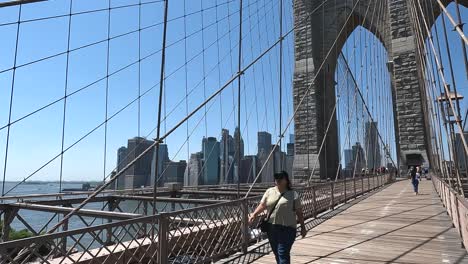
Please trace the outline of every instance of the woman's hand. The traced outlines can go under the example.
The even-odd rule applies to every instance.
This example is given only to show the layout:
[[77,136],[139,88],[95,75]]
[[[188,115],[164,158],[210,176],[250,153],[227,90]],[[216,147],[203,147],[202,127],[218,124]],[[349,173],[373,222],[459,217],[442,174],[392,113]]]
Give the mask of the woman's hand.
[[256,217],[255,213],[254,215],[253,213],[251,216],[250,214],[248,221],[249,225],[252,225]]
[[302,238],[305,238],[306,234],[307,236],[307,231],[305,227],[305,225],[301,225],[301,234]]
[[265,202],[260,202],[260,203],[257,207],[255,211],[249,216],[248,222],[251,226],[252,225],[258,214],[259,214],[265,210],[266,210],[267,207]]

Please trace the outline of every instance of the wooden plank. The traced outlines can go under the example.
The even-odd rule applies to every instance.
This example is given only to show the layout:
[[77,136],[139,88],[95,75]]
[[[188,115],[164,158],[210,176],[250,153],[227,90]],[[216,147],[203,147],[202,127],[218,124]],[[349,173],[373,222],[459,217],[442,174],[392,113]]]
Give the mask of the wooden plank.
[[[426,264],[437,263],[468,263],[467,251],[461,247],[461,239],[456,229],[452,227],[452,222],[433,187],[432,182],[424,180],[420,182],[420,196],[413,193],[410,180],[395,183],[380,192],[373,195],[320,225],[309,232],[306,238],[298,238],[293,246],[291,263],[402,263],[422,263]],[[254,263],[275,263],[274,256],[269,254]],[[463,221],[461,225],[467,225]]]

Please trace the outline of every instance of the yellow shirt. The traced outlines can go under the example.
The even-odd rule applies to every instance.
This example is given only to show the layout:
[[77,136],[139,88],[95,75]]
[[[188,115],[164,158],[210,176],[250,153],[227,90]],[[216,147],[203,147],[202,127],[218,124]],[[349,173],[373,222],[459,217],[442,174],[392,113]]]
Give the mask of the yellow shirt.
[[[291,227],[296,228],[297,223],[296,214],[295,210],[300,209],[302,205],[300,201],[299,196],[295,191],[289,190],[284,193],[284,194],[279,201],[268,222],[272,224],[287,226]],[[277,187],[273,187],[268,189],[267,189],[262,198],[261,202],[266,204],[268,212],[272,210],[274,205],[278,199],[281,195]]]

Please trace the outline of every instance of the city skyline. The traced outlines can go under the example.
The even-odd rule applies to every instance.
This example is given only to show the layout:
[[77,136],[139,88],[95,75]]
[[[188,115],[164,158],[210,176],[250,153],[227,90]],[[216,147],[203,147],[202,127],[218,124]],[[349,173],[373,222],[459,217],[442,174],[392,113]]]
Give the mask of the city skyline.
[[[143,159],[132,166],[119,177],[115,184],[115,188],[133,188],[143,186],[153,186],[155,175],[158,180],[158,186],[162,186],[168,182],[179,182],[185,185],[207,185],[227,183],[236,183],[239,177],[241,181],[253,180],[262,166],[270,152],[265,152],[266,148],[273,149],[273,145],[271,141],[271,134],[265,131],[257,132],[260,151],[254,155],[244,155],[243,140],[238,127],[231,136],[228,129],[222,129],[222,135],[219,141],[214,137],[202,137],[201,142],[201,151],[191,153],[189,160],[169,160],[168,144],[163,143],[159,145],[158,166],[157,174],[155,167],[156,148],[144,155]],[[139,137],[133,137],[127,141],[127,147],[123,146],[117,150],[117,172],[125,167],[132,158],[141,154],[146,148],[151,146],[154,141]],[[264,181],[273,181],[273,173],[282,167],[292,173],[292,157],[286,158],[293,155],[285,153],[277,148],[273,154],[260,178]],[[240,163],[236,159],[239,144],[240,146]],[[290,141],[294,141],[294,135],[290,133]],[[240,164],[239,171],[242,175],[237,175],[237,168]],[[288,143],[289,150],[294,143]],[[241,165],[249,167],[245,168]]]

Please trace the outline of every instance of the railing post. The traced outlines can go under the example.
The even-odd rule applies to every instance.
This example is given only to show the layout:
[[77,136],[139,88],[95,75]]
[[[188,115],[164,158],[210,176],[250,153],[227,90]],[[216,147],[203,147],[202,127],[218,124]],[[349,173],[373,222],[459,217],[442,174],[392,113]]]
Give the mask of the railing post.
[[334,208],[334,199],[335,201],[334,188],[335,190],[334,182],[331,182],[330,186],[331,194],[331,201],[330,210],[333,210]]
[[356,191],[356,180],[357,179],[353,178],[353,182],[354,196],[354,200],[357,196]]
[[440,183],[440,188],[441,194],[440,196],[443,206],[446,207],[445,200],[445,188],[444,184]]
[[[112,212],[113,211],[117,208],[118,203],[116,199],[114,198],[112,198],[108,200],[108,211]],[[112,243],[112,227],[111,229],[110,227],[106,229],[106,245],[111,245]],[[112,219],[109,218],[108,221],[108,223],[112,223]]]
[[[62,246],[61,244],[63,253],[64,255],[67,251],[67,236],[64,236],[62,240]],[[62,229],[63,231],[67,231],[68,230],[69,220],[67,219],[68,220],[64,221]]]
[[344,203],[348,202],[347,201],[347,189],[346,191],[347,186],[345,185],[347,185],[346,180],[346,176],[344,179]]
[[364,186],[364,179],[362,175],[361,178],[361,193],[364,194],[365,193]]
[[17,209],[8,208],[4,210],[4,215],[2,231],[1,241],[4,242],[9,241],[10,231],[10,225],[14,218],[15,218],[17,211]]
[[445,201],[446,195],[445,185],[441,183],[441,197],[442,203],[445,208],[447,207],[446,204],[446,199]]
[[370,178],[371,177],[367,176],[367,180],[368,188],[367,187],[368,191],[371,191],[370,182]]
[[242,219],[242,250],[245,255],[247,252],[249,241],[249,233],[248,214],[249,214],[248,207],[248,201],[247,199],[243,199],[242,201],[241,199]]
[[460,216],[459,209],[458,193],[455,198],[456,200],[455,202],[457,215],[458,223],[457,221],[458,227],[458,229],[461,240],[461,247],[464,248],[463,239],[463,235]]
[[312,214],[315,219],[317,216],[317,209],[316,192],[316,187],[314,186],[312,186],[312,198],[313,212]]
[[168,262],[168,245],[169,241],[168,239],[169,223],[169,219],[167,215],[167,213],[161,213],[159,219],[158,224],[159,222],[158,239],[158,251],[159,251],[157,255],[158,257],[158,263],[161,264],[167,264]]
[[[148,214],[148,203],[147,201],[143,201],[143,215],[147,216]],[[147,225],[145,222],[143,225],[143,231],[146,235],[147,233]]]

